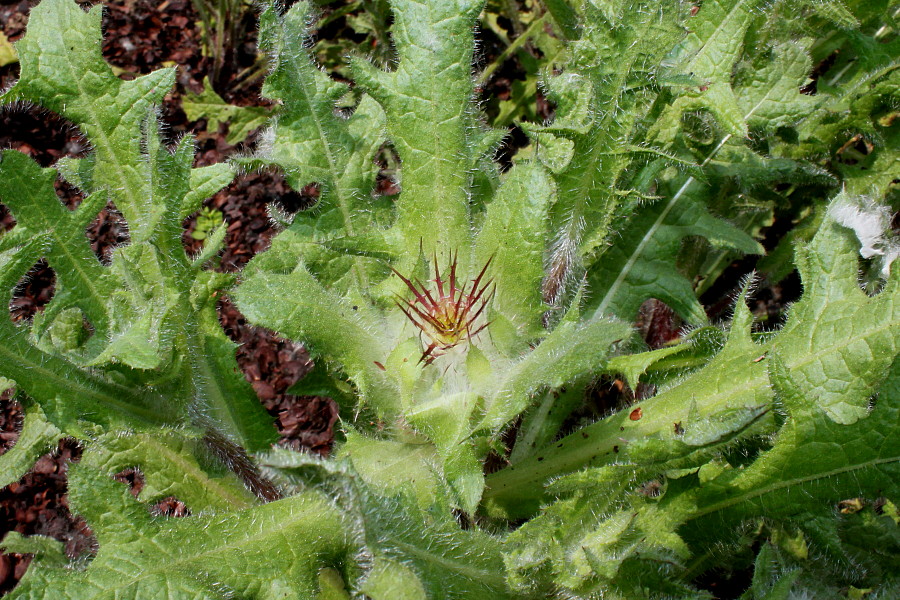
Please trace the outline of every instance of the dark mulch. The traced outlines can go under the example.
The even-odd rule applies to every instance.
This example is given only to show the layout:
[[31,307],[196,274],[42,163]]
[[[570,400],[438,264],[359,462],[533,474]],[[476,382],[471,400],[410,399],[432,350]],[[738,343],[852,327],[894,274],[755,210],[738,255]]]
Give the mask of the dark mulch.
[[[70,462],[79,458],[82,451],[72,439],[62,439],[55,451],[40,458],[32,470],[19,481],[0,491],[0,527],[4,536],[7,531],[15,531],[25,535],[46,535],[62,541],[68,555],[73,557],[93,550],[95,542],[85,522],[79,517],[73,517],[68,508],[66,472]],[[30,561],[30,555],[4,554],[0,556],[0,594],[9,591],[23,575]],[[20,414],[18,404],[6,401],[7,408],[0,422],[8,421],[10,415]],[[11,432],[4,427],[6,435]]]

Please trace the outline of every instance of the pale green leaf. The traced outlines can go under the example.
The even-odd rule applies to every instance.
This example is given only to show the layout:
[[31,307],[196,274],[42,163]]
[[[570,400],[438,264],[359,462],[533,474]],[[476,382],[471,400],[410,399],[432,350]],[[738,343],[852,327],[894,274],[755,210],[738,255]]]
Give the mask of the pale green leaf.
[[[283,171],[289,184],[298,191],[308,184],[317,183],[321,194],[317,204],[317,223],[311,224],[301,214],[295,221],[293,232],[298,239],[288,246],[289,239],[279,240],[289,251],[302,255],[307,265],[325,285],[367,293],[373,275],[384,275],[384,271],[372,273],[372,261],[363,255],[344,256],[342,251],[323,252],[320,244],[336,238],[355,238],[362,234],[370,234],[376,225],[372,213],[364,209],[366,200],[374,187],[377,167],[373,161],[377,149],[383,142],[383,110],[370,98],[363,98],[349,119],[336,115],[335,101],[347,92],[347,86],[331,79],[315,65],[308,54],[299,50],[304,47],[311,8],[307,2],[299,2],[281,16],[274,7],[269,7],[260,18],[261,47],[270,53],[274,67],[263,88],[264,96],[282,102],[271,127],[254,156],[237,160],[238,164],[256,167],[273,164]],[[340,279],[348,275],[349,282]]]
[[101,55],[101,37],[100,30],[102,7],[96,6],[87,12],[70,0],[45,0],[31,11],[26,35],[15,44],[20,57],[21,75],[17,83],[0,98],[0,102],[32,101],[74,122],[86,135],[94,151],[90,188],[86,192],[104,190],[124,215],[130,226],[130,237],[136,243],[147,241],[160,221],[165,207],[147,200],[152,194],[142,156],[143,126],[154,105],[159,105],[175,81],[175,68],[161,69],[127,82],[116,77]]
[[553,199],[554,192],[551,180],[540,166],[521,164],[510,171],[487,209],[484,223],[476,239],[475,265],[490,262],[489,272],[494,288],[489,319],[503,318],[514,328],[517,345],[509,348],[510,353],[517,353],[529,341],[539,336],[542,330],[540,320],[545,308],[540,295],[540,286],[543,275],[544,241],[548,223],[548,209]]
[[18,62],[18,56],[15,48],[3,32],[0,32],[0,67],[1,67]]
[[179,213],[181,217],[185,218],[200,208],[202,202],[229,184],[233,180],[235,173],[233,168],[226,163],[219,163],[213,165],[192,169],[190,173],[190,189],[184,198]]
[[51,537],[36,535],[26,537],[15,531],[9,531],[0,542],[0,547],[5,553],[33,554],[40,561],[51,566],[64,566],[68,561],[64,549],[63,543]]
[[[427,0],[420,2],[409,0],[396,0],[392,5],[394,17],[392,36],[399,59],[395,71],[383,72],[360,58],[352,62],[354,80],[383,106],[387,118],[386,127],[403,163],[401,196],[397,202],[397,225],[405,248],[416,248],[421,243],[426,257],[445,247],[459,253],[461,265],[470,265],[468,237],[468,169],[474,160],[469,151],[470,130],[477,127],[471,116],[472,85],[473,26],[482,4],[479,0]],[[402,265],[407,268],[413,263],[408,258]]]
[[264,126],[269,118],[269,111],[261,107],[249,107],[232,105],[227,103],[215,92],[207,75],[203,82],[203,89],[200,94],[188,92],[183,99],[182,105],[188,120],[195,121],[202,119],[207,119],[207,130],[213,133],[217,132],[220,124],[225,122],[228,126],[228,132],[226,136],[226,143],[234,145],[240,143],[254,130]]
[[199,437],[172,431],[160,431],[153,434],[106,434],[95,440],[86,448],[81,463],[104,473],[116,473],[128,468],[135,468],[140,472],[143,485],[139,497],[142,502],[157,502],[171,496],[183,502],[192,513],[197,513],[250,507],[257,502],[256,498],[231,471],[214,459]]
[[582,375],[602,368],[614,344],[628,338],[633,331],[626,323],[602,319],[581,323],[566,319],[530,353],[513,365],[497,384],[496,390],[488,401],[485,415],[481,427],[491,430],[496,430],[530,405],[532,396],[543,387],[557,388]]
[[[152,518],[146,507],[132,498],[127,487],[86,466],[71,466],[69,472],[70,489],[69,496],[73,512],[84,517],[98,538],[99,551],[87,566],[81,570],[44,564],[39,568],[31,568],[10,597],[17,599],[89,599],[221,598],[224,590],[238,590],[247,599],[310,598],[318,589],[318,567],[333,566],[352,555],[353,550],[340,514],[319,494],[310,492],[254,508],[208,516],[192,516],[179,519]],[[254,564],[253,572],[247,572],[247,564]]]
[[442,473],[455,493],[462,508],[469,513],[474,512],[481,497],[484,483],[481,463],[476,459],[469,437],[473,424],[473,415],[481,404],[478,396],[470,393],[445,394],[436,399],[419,403],[407,410],[404,415],[411,424],[426,434],[435,445],[442,460]]
[[101,338],[106,334],[109,324],[106,303],[114,288],[111,275],[95,256],[85,235],[85,227],[97,215],[92,209],[98,209],[96,201],[83,203],[77,211],[69,211],[59,200],[53,188],[58,173],[52,168],[42,169],[28,156],[16,151],[7,150],[0,154],[0,200],[9,207],[19,223],[35,234],[48,233],[51,241],[45,257],[57,273],[57,288],[55,302],[57,306],[78,306]]
[[341,446],[338,456],[349,459],[354,468],[368,485],[382,494],[388,496],[410,493],[424,509],[431,506],[438,496],[442,485],[439,476],[439,459],[432,445],[423,443],[405,443],[394,441],[372,439],[359,434],[350,432],[345,443]]
[[[17,481],[29,471],[39,457],[55,448],[62,434],[60,430],[47,420],[40,407],[32,402],[25,402],[25,419],[14,446],[0,456],[0,487],[5,487]],[[0,388],[5,387],[0,383]]]
[[376,564],[362,586],[362,591],[374,600],[426,600],[428,596],[421,582],[415,573],[411,569],[400,562],[382,558]]
[[[450,512],[445,493],[441,491],[428,502],[423,498],[412,498],[405,492],[420,484],[419,475],[428,476],[428,469],[414,450],[402,450],[402,444],[357,438],[362,444],[349,457],[355,466],[357,460],[364,471],[359,474],[344,461],[318,460],[303,454],[283,450],[267,455],[264,461],[288,481],[302,489],[312,483],[331,490],[336,501],[353,524],[355,537],[362,545],[360,552],[366,557],[367,569],[358,583],[360,590],[386,600],[398,597],[390,594],[408,594],[400,597],[480,600],[484,598],[512,598],[503,573],[502,545],[499,539],[473,527],[463,531]],[[369,450],[375,453],[369,461]]]
[[[290,338],[305,340],[314,353],[339,364],[359,389],[364,398],[370,398],[378,410],[390,413],[400,408],[394,385],[387,376],[376,364],[386,361],[389,351],[384,342],[347,302],[322,287],[301,264],[289,275],[261,272],[253,273],[234,294],[238,306],[248,320],[268,327]],[[283,298],[283,302],[271,303],[273,297]]]

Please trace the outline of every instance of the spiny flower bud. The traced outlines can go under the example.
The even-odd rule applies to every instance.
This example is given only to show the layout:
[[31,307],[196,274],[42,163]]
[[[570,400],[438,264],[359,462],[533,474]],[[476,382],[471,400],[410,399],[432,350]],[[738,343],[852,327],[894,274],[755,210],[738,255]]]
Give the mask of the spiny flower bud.
[[420,363],[430,364],[445,351],[475,336],[490,323],[485,322],[479,326],[475,324],[493,295],[492,280],[482,281],[492,258],[488,260],[469,288],[464,284],[460,286],[456,277],[457,257],[451,254],[449,264],[449,278],[444,280],[439,270],[436,255],[433,259],[436,290],[430,290],[418,280],[412,281],[391,268],[413,293],[413,299],[405,299],[398,295],[396,303],[412,323],[428,337],[429,343],[420,358]]

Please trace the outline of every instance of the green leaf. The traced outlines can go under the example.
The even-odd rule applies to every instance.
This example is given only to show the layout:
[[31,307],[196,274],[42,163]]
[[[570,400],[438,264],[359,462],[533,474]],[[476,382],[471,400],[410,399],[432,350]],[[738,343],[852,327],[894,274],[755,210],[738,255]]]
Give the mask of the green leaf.
[[235,441],[251,452],[268,449],[277,437],[272,421],[249,382],[245,379],[236,362],[237,345],[226,336],[219,323],[214,300],[216,294],[214,290],[210,297],[198,313],[198,330],[195,338],[197,346],[193,348],[190,355],[194,362],[193,373],[196,382],[197,394],[195,406],[202,409],[205,417],[213,420],[217,427],[224,430]]
[[634,319],[641,304],[650,297],[662,300],[690,323],[701,324],[706,323],[706,315],[692,288],[691,282],[674,268],[672,257],[677,255],[682,239],[692,235],[705,237],[716,246],[735,248],[745,253],[760,254],[764,252],[761,246],[747,234],[724,221],[713,217],[695,198],[702,195],[702,186],[689,178],[666,200],[659,201],[637,213],[622,232],[620,240],[606,251],[588,276],[593,294],[585,309],[598,315],[611,314],[626,320]]
[[781,574],[777,566],[775,552],[770,544],[765,544],[756,558],[751,588],[741,597],[750,600],[787,600],[793,586],[800,574],[800,571],[789,571]]
[[81,461],[86,466],[104,473],[116,473],[128,468],[137,468],[142,475],[143,485],[139,498],[143,502],[153,503],[173,496],[185,503],[188,509],[195,513],[246,508],[257,503],[257,499],[234,474],[214,459],[199,437],[180,432],[162,430],[153,434],[106,434],[91,443],[86,449]]
[[0,542],[0,548],[7,553],[32,554],[40,561],[51,566],[64,566],[68,561],[66,556],[63,543],[55,539],[40,535],[36,535],[25,537],[15,531],[9,531]]
[[126,289],[120,289],[110,294],[107,305],[111,321],[107,344],[103,351],[89,362],[91,366],[114,362],[121,362],[137,369],[153,369],[159,367],[170,351],[165,340],[170,333],[166,328],[168,314],[176,308],[177,296],[171,292],[167,294],[152,283],[163,279],[163,266],[159,264],[157,254],[148,248],[134,246],[131,252],[121,252],[114,257],[111,271],[126,283]]
[[[420,2],[397,0],[392,3],[394,18],[392,36],[399,58],[395,72],[381,71],[362,59],[353,59],[352,70],[356,83],[383,106],[387,118],[386,127],[403,163],[401,196],[397,202],[397,227],[403,239],[403,248],[422,247],[426,257],[447,248],[460,253],[459,264],[470,265],[468,234],[469,227],[467,190],[470,179],[468,172],[478,157],[472,155],[470,148],[477,129],[471,115],[472,86],[473,24],[483,4],[478,0],[427,0]],[[408,258],[403,266],[408,267],[413,262]]]
[[359,434],[348,432],[346,442],[340,446],[339,457],[349,459],[355,470],[372,489],[386,496],[394,496],[409,492],[424,509],[431,506],[437,498],[442,485],[439,476],[439,460],[431,444],[417,444],[368,438]]
[[794,371],[778,358],[774,358],[770,367],[770,378],[788,414],[788,420],[779,432],[774,448],[760,456],[752,465],[738,471],[725,472],[693,493],[693,498],[685,499],[693,508],[692,527],[701,527],[712,518],[721,523],[755,515],[777,518],[797,515],[807,510],[821,513],[830,511],[830,504],[846,498],[880,494],[895,496],[900,490],[896,484],[900,466],[900,455],[894,443],[900,408],[896,391],[896,366],[890,386],[879,397],[878,405],[866,419],[847,425],[833,422],[792,378]]
[[414,571],[400,562],[382,557],[374,567],[363,585],[363,591],[374,600],[387,600],[391,599],[404,600],[426,600],[428,596],[421,582]]
[[715,0],[704,3],[688,23],[690,31],[667,59],[671,72],[688,75],[701,82],[701,88],[678,99],[668,110],[680,113],[686,110],[708,109],[715,115],[728,134],[741,137],[747,134],[746,120],[732,85],[732,68],[741,56],[745,33],[752,23],[754,12],[761,3],[757,0]]
[[[363,540],[374,559],[373,571],[377,578],[370,584],[367,579],[362,588],[365,593],[375,593],[378,600],[389,600],[395,597],[390,595],[398,583],[405,581],[409,583],[408,591],[415,599],[418,588],[424,590],[426,598],[438,598],[479,600],[486,597],[502,599],[514,597],[508,590],[503,572],[503,565],[499,540],[476,529],[466,531],[459,528],[454,519],[447,517],[447,513],[421,510],[402,501],[391,501],[361,494],[357,512],[363,528]],[[418,578],[418,585],[412,580]]]
[[603,319],[598,319],[581,323],[568,319],[561,322],[540,345],[513,366],[496,385],[496,390],[487,402],[486,414],[480,427],[489,430],[496,430],[530,405],[532,396],[543,387],[558,388],[582,375],[602,368],[614,344],[628,338],[632,332],[630,327],[625,323]]
[[[680,567],[693,550],[707,546],[711,527],[734,529],[744,520],[764,517],[769,523],[812,515],[831,515],[832,505],[842,498],[897,493],[896,477],[900,464],[900,455],[891,441],[897,430],[896,364],[871,416],[850,426],[833,423],[792,381],[787,367],[777,355],[770,357],[768,373],[780,404],[787,413],[787,421],[780,429],[772,447],[740,468],[709,464],[689,473],[672,468],[678,461],[663,465],[639,464],[654,455],[669,461],[678,453],[655,451],[645,438],[624,446],[618,464],[579,472],[555,481],[549,490],[561,498],[509,538],[513,548],[506,560],[513,579],[522,585],[545,569],[551,569],[557,582],[577,593],[630,585],[622,570],[625,558],[632,557],[652,563],[662,560]],[[783,598],[795,583],[800,571],[768,573],[758,561],[751,598]],[[656,486],[656,494],[648,494],[647,480]],[[706,439],[702,443],[716,445],[720,440]],[[704,464],[709,456],[694,463]],[[745,427],[738,424],[735,434]]]
[[611,373],[620,373],[624,375],[627,382],[632,389],[636,388],[642,375],[646,373],[649,369],[663,359],[686,352],[691,348],[691,341],[686,342],[646,352],[618,356],[614,357],[607,363],[606,370]]
[[225,102],[214,90],[207,75],[203,82],[203,89],[200,94],[186,93],[182,103],[183,109],[188,119],[192,121],[207,119],[207,130],[213,133],[217,131],[221,123],[228,123],[228,129],[226,140],[228,144],[234,145],[244,141],[251,131],[263,127],[269,119],[269,111],[261,107],[248,107],[231,105]]
[[179,213],[182,219],[187,217],[201,207],[202,202],[226,186],[234,179],[235,171],[231,166],[225,163],[219,163],[213,165],[192,169],[190,173],[190,188],[182,202]]
[[406,419],[415,427],[426,434],[435,445],[442,460],[442,470],[462,509],[469,513],[474,513],[480,500],[484,485],[483,467],[476,457],[472,445],[468,440],[473,424],[473,416],[480,407],[480,397],[471,393],[459,393],[457,394],[445,394],[436,399],[419,403],[405,412]]
[[162,69],[129,81],[120,80],[102,58],[100,30],[102,7],[96,6],[86,13],[75,3],[68,0],[45,0],[31,11],[26,35],[15,44],[20,58],[21,74],[17,83],[0,97],[0,102],[31,101],[73,121],[86,135],[94,151],[93,169],[88,193],[103,190],[122,212],[130,226],[129,233],[133,243],[145,242],[151,236],[162,216],[164,206],[146,200],[152,196],[142,157],[142,127],[153,106],[160,104],[175,81],[175,68]]
[[[539,402],[530,410],[523,415],[522,423],[516,436],[515,444],[509,457],[510,464],[514,464],[541,451],[555,439],[566,420],[583,402],[585,394],[584,385],[578,379],[560,390],[551,389],[547,391]],[[610,365],[617,358],[613,357],[606,365]]]
[[591,591],[616,591],[614,580],[624,562],[637,556],[653,556],[674,564],[686,555],[686,548],[675,539],[660,538],[653,529],[643,526],[636,511],[622,507],[622,494],[640,484],[639,474],[626,466],[602,468],[570,476],[560,481],[569,484],[567,498],[555,502],[538,518],[533,519],[509,536],[506,563],[512,584],[522,591],[533,587],[535,582],[552,581],[567,594],[589,595]]
[[[10,295],[36,261],[46,257],[58,278],[55,297],[31,323],[0,319],[0,388],[15,384],[27,414],[20,443],[0,459],[5,477],[15,477],[60,435],[77,436],[85,451],[70,474],[70,504],[98,536],[98,554],[70,561],[46,538],[7,537],[6,548],[37,554],[14,598],[558,598],[710,598],[690,583],[716,567],[756,567],[746,598],[885,594],[896,588],[898,538],[895,505],[869,498],[898,496],[898,269],[888,210],[855,197],[859,191],[893,203],[898,46],[894,2],[710,0],[698,4],[636,0],[535,4],[507,29],[494,3],[465,0],[393,0],[393,44],[386,38],[387,2],[352,2],[320,19],[319,28],[345,23],[375,44],[373,64],[358,56],[333,79],[305,51],[314,1],[264,9],[259,40],[272,65],[262,93],[276,105],[256,151],[231,163],[195,169],[191,137],[166,148],[154,110],[175,80],[171,69],[123,82],[102,59],[99,8],[85,13],[71,0],[44,0],[18,46],[22,77],[0,102],[28,102],[60,114],[86,134],[91,153],[45,170],[15,151],[0,154],[0,197],[18,223],[0,238],[0,289]],[[753,334],[746,284],[728,329],[705,325],[676,346],[640,353],[629,323],[643,300],[659,297],[695,325],[706,320],[697,298],[735,255],[761,251],[754,238],[777,215],[779,225],[811,214],[795,257],[805,291],[781,330]],[[248,320],[309,345],[319,372],[291,390],[334,395],[344,405],[345,437],[330,460],[271,447],[275,428],[234,361],[236,348],[217,322],[216,303],[240,279],[234,298]],[[212,231],[199,257],[184,254],[182,223],[241,169],[279,168],[295,190],[316,183],[320,202],[295,216],[239,277],[203,270],[219,249],[226,230]],[[473,86],[474,26],[482,8],[491,31],[515,53],[526,72],[494,123],[537,114],[524,105],[538,94],[537,73],[555,113],[552,123],[521,125],[535,143],[515,156],[505,175],[493,158],[505,133],[482,125]],[[650,395],[582,428],[579,407],[601,376],[621,375]],[[109,266],[94,258],[83,233],[110,201],[126,215],[132,243],[115,249]],[[208,85],[185,105],[215,127],[228,118],[233,136],[262,122],[263,113],[226,106]],[[147,504],[172,495],[186,502],[194,515],[180,520],[151,517]],[[289,497],[262,505],[247,488],[266,487],[246,451]],[[86,198],[76,211],[63,209],[53,188],[60,174]],[[133,467],[145,476],[140,501],[108,475]],[[447,296],[444,289],[467,290],[484,267],[494,294]],[[401,195],[379,196],[375,178],[384,162]],[[822,200],[837,183],[848,191],[827,211]],[[320,43],[325,59],[355,44]],[[425,323],[411,323],[400,307],[421,309]],[[495,457],[511,465],[487,476]],[[776,271],[792,270],[781,249]],[[552,19],[564,36],[549,34]]]
[[356,404],[356,399],[351,385],[338,375],[329,373],[327,368],[320,362],[314,364],[313,369],[287,390],[288,394],[300,396],[328,396],[343,408],[354,408]]
[[552,156],[545,164],[554,171],[559,197],[551,212],[551,229],[554,237],[544,289],[544,298],[557,305],[564,297],[566,289],[581,276],[583,253],[582,243],[586,233],[593,236],[599,246],[609,233],[609,226],[622,197],[617,192],[617,181],[633,161],[632,153],[623,149],[623,141],[630,141],[637,132],[635,128],[639,113],[648,110],[652,96],[647,94],[646,85],[657,76],[660,63],[681,35],[681,9],[676,2],[643,2],[634,0],[609,13],[591,3],[583,3],[584,22],[598,24],[584,29],[582,38],[571,45],[569,66],[564,73],[546,80],[548,95],[558,106],[554,122],[546,128],[531,126],[526,130],[540,143],[542,132],[570,139],[573,143],[572,158],[564,170]]
[[[0,319],[0,332],[4,343],[0,345],[0,371],[40,404],[49,421],[68,435],[83,436],[82,422],[87,421],[134,428],[171,422],[174,416],[160,410],[160,399],[152,397],[142,390],[135,390],[108,379],[99,374],[85,371],[59,357],[41,350],[32,344],[26,329],[16,327],[9,319]],[[30,240],[25,246],[0,254],[0,289],[12,291],[16,283],[38,259],[46,246],[46,236]]]
[[[218,323],[210,297],[232,280],[203,274],[186,256],[181,243],[183,218],[233,177],[234,170],[226,165],[193,170],[193,138],[186,136],[170,150],[161,143],[153,105],[161,101],[173,81],[173,70],[165,70],[128,82],[116,78],[100,53],[100,10],[85,13],[73,2],[49,0],[33,10],[27,34],[17,46],[22,59],[22,77],[2,100],[29,100],[74,121],[88,137],[93,151],[86,158],[63,160],[60,169],[86,197],[77,210],[67,211],[60,203],[53,187],[58,174],[55,169],[42,169],[22,153],[4,152],[0,161],[0,196],[16,215],[19,233],[10,236],[9,257],[0,268],[2,288],[11,291],[32,264],[45,255],[58,277],[54,298],[30,328],[1,323],[0,370],[38,403],[49,420],[65,434],[83,438],[96,437],[95,426],[144,431],[148,426],[189,422],[212,414],[226,435],[252,449],[264,448],[276,438],[271,421],[238,371],[234,355]],[[84,234],[87,227],[109,200],[126,216],[132,244],[116,248],[109,267],[95,257]],[[16,252],[13,245],[29,235],[34,239]],[[196,288],[207,288],[205,297],[197,303]]]
[[[486,498],[501,505],[507,496],[513,511],[533,509],[543,493],[539,486],[526,492],[530,482],[537,483],[555,474],[568,472],[582,466],[608,464],[617,458],[617,449],[645,438],[679,439],[697,423],[722,411],[771,406],[773,399],[767,363],[769,354],[778,353],[800,387],[817,400],[823,411],[839,423],[851,423],[867,415],[869,398],[884,379],[898,351],[900,321],[896,269],[884,291],[870,298],[860,290],[856,280],[858,248],[850,233],[832,221],[827,221],[803,255],[801,274],[805,287],[804,297],[794,307],[784,329],[761,343],[752,342],[749,332],[752,318],[741,297],[737,304],[729,338],[723,349],[702,369],[639,404],[639,413],[632,406],[565,438],[539,457],[523,461],[488,477]],[[772,431],[776,423],[769,415],[758,426]]]
[[750,128],[763,128],[769,132],[773,132],[778,128],[795,124],[810,113],[816,102],[812,96],[801,94],[800,89],[806,82],[812,67],[811,62],[804,45],[796,43],[776,45],[771,51],[771,57],[767,63],[760,68],[754,68],[736,91],[741,114],[747,115],[746,120]]
[[15,445],[0,456],[0,487],[5,487],[17,481],[29,471],[39,457],[53,449],[62,435],[60,430],[48,421],[38,405],[32,402],[25,402],[25,419]]
[[[86,466],[74,465],[69,470],[70,491],[69,496],[73,512],[85,518],[98,539],[99,551],[86,567],[80,570],[38,562],[41,568],[31,568],[10,597],[34,599],[69,598],[217,598],[226,590],[238,590],[247,599],[311,598],[318,590],[318,566],[336,566],[353,555],[352,545],[340,515],[321,495],[311,492],[250,509],[177,519],[150,516],[147,508],[132,498],[127,487]],[[254,564],[253,572],[247,572],[247,564]]]
[[869,409],[869,400],[900,349],[900,307],[896,293],[897,268],[892,270],[890,284],[879,294],[871,299],[857,286],[858,257],[850,249],[858,247],[851,233],[833,221],[827,220],[808,249],[798,249],[798,267],[805,285],[805,297],[792,310],[791,317],[772,347],[777,350],[791,370],[792,377],[802,389],[813,395],[821,409],[832,419],[839,423],[848,424],[866,416]]
[[[306,52],[299,51],[305,44],[311,8],[307,2],[296,3],[283,17],[271,6],[261,15],[260,28],[261,47],[269,53],[275,65],[262,90],[265,97],[282,102],[273,125],[255,156],[236,162],[248,166],[274,165],[283,171],[289,184],[298,191],[310,183],[318,183],[320,192],[317,210],[321,224],[310,224],[301,214],[295,225],[299,244],[286,244],[283,251],[302,256],[316,275],[326,275],[325,264],[335,262],[334,269],[344,275],[349,269],[352,284],[341,284],[366,294],[372,275],[371,261],[361,256],[337,258],[333,252],[323,254],[319,244],[337,237],[355,237],[377,226],[370,213],[365,210],[365,199],[374,187],[377,168],[373,161],[377,150],[384,140],[382,132],[384,113],[371,98],[364,98],[347,120],[336,115],[336,101],[347,92],[347,86],[331,79],[315,65]],[[324,276],[323,283],[330,286],[335,283]]]
[[[322,287],[301,264],[289,276],[259,271],[253,273],[234,294],[238,306],[249,321],[265,325],[285,336],[306,341],[313,352],[329,361],[338,362],[360,391],[362,397],[371,399],[377,410],[389,414],[399,408],[396,388],[376,363],[384,363],[389,353],[386,344],[368,328],[365,322],[347,302]],[[271,303],[273,297],[283,297],[284,303]]]
[[456,520],[450,513],[445,492],[441,492],[423,504],[424,497],[412,497],[406,492],[421,484],[420,475],[430,476],[421,459],[428,452],[402,448],[402,444],[357,438],[350,458],[355,466],[358,460],[364,472],[358,474],[346,461],[326,461],[295,452],[281,450],[269,454],[264,460],[285,480],[302,489],[311,484],[329,489],[354,529],[355,538],[361,545],[360,551],[366,558],[367,569],[360,581],[352,576],[347,578],[350,584],[374,599],[413,598],[439,598],[479,600],[486,597],[512,598],[503,575],[502,547],[500,540],[481,531],[474,525],[467,530],[460,529]]
[[58,172],[52,168],[42,169],[28,156],[16,151],[7,150],[0,153],[0,200],[10,208],[18,223],[34,234],[48,233],[51,242],[45,256],[57,275],[56,306],[78,306],[101,338],[105,336],[110,325],[106,305],[108,297],[113,293],[114,285],[111,275],[95,256],[85,235],[85,229],[99,210],[97,200],[102,200],[101,193],[87,200],[76,211],[68,211],[53,191]]
[[18,62],[18,56],[16,50],[13,45],[8,39],[4,33],[0,32],[0,67],[1,67]]
[[540,295],[540,285],[543,275],[544,238],[548,223],[548,209],[554,194],[551,180],[540,166],[519,164],[510,171],[487,209],[484,222],[476,240],[476,264],[485,264],[490,260],[494,293],[489,318],[493,320],[501,318],[514,328],[516,344],[509,348],[510,354],[522,351],[522,346],[542,333],[540,320],[545,308]]

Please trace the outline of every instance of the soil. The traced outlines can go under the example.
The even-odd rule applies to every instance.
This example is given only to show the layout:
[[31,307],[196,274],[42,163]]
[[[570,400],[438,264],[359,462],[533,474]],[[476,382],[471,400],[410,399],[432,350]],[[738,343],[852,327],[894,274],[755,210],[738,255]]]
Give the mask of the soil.
[[[178,64],[177,85],[160,108],[160,121],[165,124],[164,134],[170,144],[189,132],[196,136],[196,167],[217,163],[254,147],[257,131],[235,146],[226,143],[227,123],[209,131],[205,120],[190,122],[180,106],[185,92],[200,93],[205,76],[214,71],[211,58],[204,56],[200,20],[190,0],[111,0],[105,2],[103,56],[126,80],[169,64]],[[313,363],[305,347],[249,325],[226,297],[217,308],[225,332],[239,345],[236,355],[240,368],[275,421],[282,445],[326,455],[331,449],[338,410],[329,398],[293,396],[285,391],[312,369]],[[66,492],[67,464],[80,458],[81,449],[73,439],[62,439],[56,450],[42,457],[24,478],[0,491],[0,539],[7,531],[47,535],[63,541],[70,556],[92,551],[96,545],[85,522],[69,514]],[[270,203],[289,213],[314,205],[318,194],[313,186],[299,192],[291,190],[278,173],[251,173],[238,176],[230,185],[206,201],[203,206],[221,211],[229,226],[218,269],[238,272],[255,254],[267,248],[275,231],[268,212]],[[87,142],[74,125],[46,111],[26,106],[0,109],[0,149],[13,148],[29,155],[45,168],[65,156],[84,156]],[[260,96],[262,72],[256,50],[255,13],[246,13],[222,63],[216,67],[215,89],[228,103],[247,106],[268,106]],[[10,309],[13,320],[29,320],[51,300],[56,276],[43,260],[35,265],[16,289]],[[86,231],[93,250],[102,261],[109,262],[111,249],[129,240],[122,215],[110,204]],[[509,97],[514,83],[527,75],[515,56],[502,65],[481,92],[483,105],[493,111],[492,99]],[[0,29],[12,42],[24,35],[28,13],[38,0],[0,0]],[[657,347],[677,335],[679,325],[665,306],[653,305],[645,313],[647,340]],[[15,444],[22,421],[22,409],[9,393],[0,396],[0,453]],[[12,589],[28,568],[29,555],[1,554],[0,559],[0,595]],[[517,148],[527,143],[523,131],[514,127],[496,156],[504,168]],[[359,37],[341,16],[331,21],[318,35],[355,40]],[[503,50],[489,32],[482,32],[477,60],[486,65]],[[155,505],[154,512],[175,517],[189,515],[191,510],[176,498],[168,498]],[[77,190],[61,182],[56,186],[59,198],[68,208],[74,208],[83,200]],[[622,382],[613,382],[596,402],[600,407],[619,402]],[[196,253],[202,244],[191,237],[197,215],[185,221],[184,245],[187,252]],[[143,484],[140,473],[131,468],[116,475],[137,494]],[[18,76],[18,64],[0,67],[0,90],[10,87]],[[543,121],[552,118],[553,108],[539,93],[535,112]],[[0,203],[0,232],[11,229],[16,222]],[[387,174],[379,179],[379,191],[388,195],[399,192]],[[95,1],[78,1],[85,7]],[[738,263],[734,270],[746,272]]]

